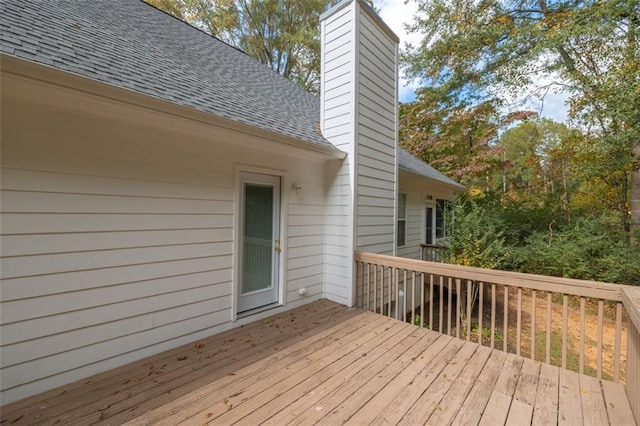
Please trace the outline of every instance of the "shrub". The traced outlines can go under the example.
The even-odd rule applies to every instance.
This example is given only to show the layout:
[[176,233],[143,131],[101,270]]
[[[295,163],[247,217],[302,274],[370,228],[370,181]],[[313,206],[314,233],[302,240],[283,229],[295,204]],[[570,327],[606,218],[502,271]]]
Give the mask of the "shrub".
[[604,281],[622,284],[640,285],[640,252],[628,246],[628,240],[607,217],[593,218],[582,217],[561,229],[544,232],[539,231],[532,234],[527,240],[526,245],[513,249],[512,268],[524,272],[589,280]]
[[502,234],[498,229],[501,225],[495,216],[490,216],[490,211],[484,208],[473,198],[467,198],[463,197],[454,202],[449,210],[447,223],[449,236],[443,258],[448,263],[460,265],[494,269],[499,268],[508,255]]

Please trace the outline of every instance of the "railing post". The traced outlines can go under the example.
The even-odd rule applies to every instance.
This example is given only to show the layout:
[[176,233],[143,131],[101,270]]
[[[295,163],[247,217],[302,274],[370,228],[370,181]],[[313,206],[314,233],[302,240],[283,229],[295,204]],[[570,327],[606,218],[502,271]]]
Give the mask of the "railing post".
[[[636,419],[640,421],[640,288],[628,286],[467,267],[376,254],[355,252],[355,274],[360,305],[390,316],[393,311],[398,319],[414,321],[419,312],[421,326],[429,317],[429,327],[440,332],[470,340],[476,294],[480,292],[477,318],[478,342],[522,354],[522,346],[527,343],[523,337],[529,320],[531,358],[567,368],[578,360],[577,370],[582,373],[592,374],[619,382],[625,382],[628,401]],[[605,317],[604,303],[615,303],[615,333],[608,332],[612,321]],[[487,320],[489,334],[483,342],[483,316],[485,302],[490,308],[490,316]],[[595,360],[588,359],[584,346],[592,341],[596,351]],[[569,327],[569,316],[579,318],[578,327]],[[570,307],[569,297],[579,297],[579,307]],[[596,332],[587,334],[587,327],[597,319]],[[613,355],[613,371],[602,365]],[[625,310],[628,314],[627,336],[623,334]],[[577,351],[569,353],[573,338],[577,340]],[[597,301],[597,316],[588,311]],[[561,361],[556,355],[556,349],[562,344]],[[427,290],[427,278],[429,295],[428,314],[425,298]],[[584,371],[596,361],[595,372]],[[544,298],[538,300],[539,293],[546,294],[546,316]],[[623,360],[626,336],[626,368]],[[463,337],[460,330],[463,326],[467,334]],[[437,301],[434,297],[434,290],[439,290]],[[530,291],[531,303],[525,303]],[[529,319],[525,316],[530,305]],[[553,298],[561,297],[561,304]],[[497,308],[502,300],[502,309]],[[540,341],[536,341],[539,330]]]
[[634,415],[636,422],[640,423],[640,288],[634,287],[623,287],[622,294],[623,303],[627,311],[628,317],[627,363],[626,374],[626,391],[630,406]]

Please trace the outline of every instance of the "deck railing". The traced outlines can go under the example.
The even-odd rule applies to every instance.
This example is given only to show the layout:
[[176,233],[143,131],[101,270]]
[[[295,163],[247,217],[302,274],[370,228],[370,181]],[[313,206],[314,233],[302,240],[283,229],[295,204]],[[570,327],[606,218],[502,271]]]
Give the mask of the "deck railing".
[[621,285],[467,267],[366,253],[355,252],[355,260],[357,285],[357,300],[359,307],[410,322],[444,333],[589,375],[625,383],[629,399],[636,419],[640,418],[640,289]]
[[420,244],[421,252],[421,259],[427,261],[438,262],[442,262],[442,254],[444,247],[440,245],[434,244],[427,244],[423,243]]
[[640,423],[640,288],[636,287],[624,287],[622,294],[623,303],[627,310],[628,316],[627,360],[627,364],[626,389],[628,398],[637,423]]

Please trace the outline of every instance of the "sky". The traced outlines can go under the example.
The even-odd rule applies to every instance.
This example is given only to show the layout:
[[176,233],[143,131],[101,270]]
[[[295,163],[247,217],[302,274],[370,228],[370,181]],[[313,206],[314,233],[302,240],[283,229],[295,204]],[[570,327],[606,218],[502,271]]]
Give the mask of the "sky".
[[[420,41],[420,34],[408,34],[403,27],[403,24],[410,23],[417,10],[417,6],[414,0],[409,0],[406,5],[404,0],[374,0],[374,5],[380,9],[380,16],[385,22],[398,36],[400,40],[400,48],[402,49],[407,42],[418,45]],[[544,102],[535,96],[525,96],[509,99],[510,104],[514,106],[520,106],[519,109],[531,110],[539,113],[543,116],[561,122],[566,122],[567,118],[566,94],[549,92],[544,97]],[[405,79],[401,69],[400,74],[399,97],[401,102],[407,102],[415,99],[415,89],[419,86],[417,82]]]

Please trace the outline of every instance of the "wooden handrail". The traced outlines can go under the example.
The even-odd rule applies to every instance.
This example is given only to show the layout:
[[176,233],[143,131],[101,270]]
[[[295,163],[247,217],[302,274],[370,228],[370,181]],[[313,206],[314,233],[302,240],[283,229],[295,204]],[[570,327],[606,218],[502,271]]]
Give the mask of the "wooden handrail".
[[614,301],[622,301],[621,285],[606,283],[523,273],[479,268],[402,258],[386,255],[361,252],[355,252],[354,259],[357,261],[439,275],[449,276],[469,280],[487,282],[514,287],[520,287],[543,291],[550,291],[578,296],[590,297]]
[[636,421],[640,424],[640,288],[625,286],[622,290],[622,295],[623,303],[626,308],[628,316],[627,359],[626,382],[626,390],[628,399]]
[[636,330],[640,330],[640,287],[625,286],[621,286],[622,300],[627,310],[628,317],[630,322],[635,326]]
[[[354,252],[358,304],[363,308],[485,345],[511,351],[535,360],[573,369],[581,373],[626,383],[629,400],[637,419],[640,412],[640,288],[607,283],[469,267],[361,252]],[[626,366],[624,356],[625,338],[627,342]],[[584,347],[591,344],[594,350]]]

